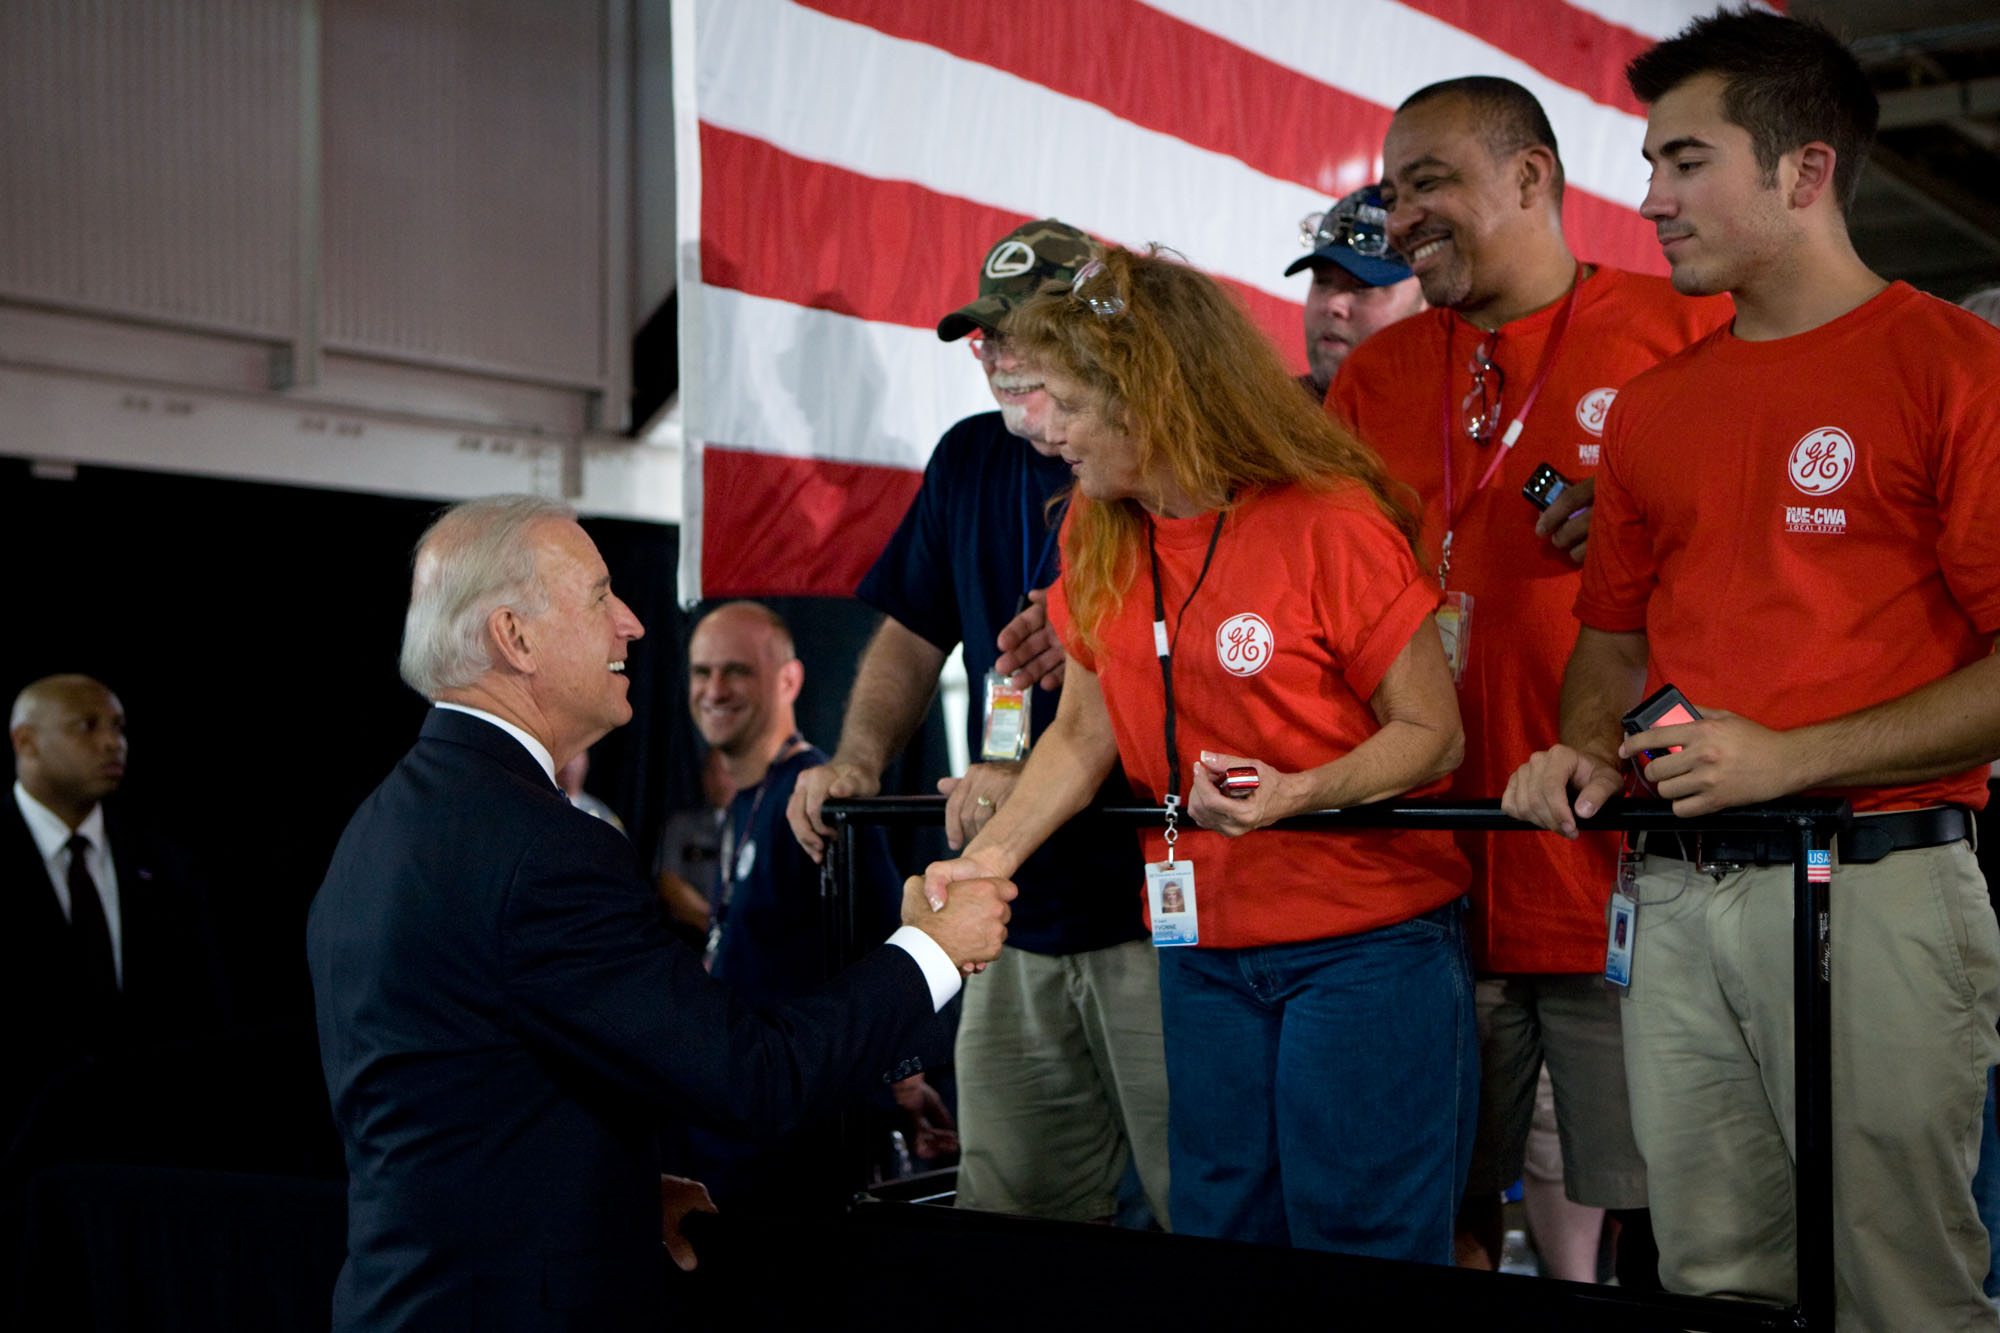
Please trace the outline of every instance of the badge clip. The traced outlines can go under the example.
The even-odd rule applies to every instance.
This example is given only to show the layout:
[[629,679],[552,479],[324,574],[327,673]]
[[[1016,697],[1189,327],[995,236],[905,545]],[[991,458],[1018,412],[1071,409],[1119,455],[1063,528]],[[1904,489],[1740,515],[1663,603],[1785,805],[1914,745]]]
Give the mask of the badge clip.
[[985,677],[985,723],[980,757],[986,761],[1010,761],[1022,759],[1028,751],[1031,726],[1032,706],[1031,687],[1015,686],[1008,677],[989,670]]

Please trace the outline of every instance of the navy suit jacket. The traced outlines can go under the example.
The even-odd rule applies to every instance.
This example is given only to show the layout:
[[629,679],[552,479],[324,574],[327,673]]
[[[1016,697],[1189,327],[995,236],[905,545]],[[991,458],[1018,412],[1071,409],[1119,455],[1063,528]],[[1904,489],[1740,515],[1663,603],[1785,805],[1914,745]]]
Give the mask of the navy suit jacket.
[[484,720],[434,708],[412,750],[349,822],[309,916],[308,947],[324,1070],[350,1173],[348,1255],[334,1294],[335,1330],[660,1329],[667,1316],[658,1201],[656,1129],[675,1118],[765,1136],[849,1103],[910,1053],[933,1012],[928,986],[916,961],[896,947],[878,949],[813,997],[758,1011],[713,980],[674,938],[624,836],[569,804],[519,742]]

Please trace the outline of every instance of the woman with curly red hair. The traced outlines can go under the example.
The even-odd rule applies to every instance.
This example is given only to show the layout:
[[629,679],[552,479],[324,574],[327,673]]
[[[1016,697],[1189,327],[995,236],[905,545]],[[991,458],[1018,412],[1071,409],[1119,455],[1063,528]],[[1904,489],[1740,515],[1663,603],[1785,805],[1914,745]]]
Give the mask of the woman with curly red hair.
[[1468,870],[1449,834],[1403,830],[1314,833],[1266,827],[1293,814],[1439,789],[1464,750],[1453,686],[1432,617],[1438,594],[1412,554],[1413,516],[1392,496],[1379,459],[1299,394],[1267,340],[1215,281],[1162,255],[1113,250],[1066,291],[1041,295],[1015,311],[1004,333],[1043,375],[1056,440],[1077,481],[1062,540],[1064,571],[1049,604],[1069,655],[1060,711],[1014,786],[959,858],[930,867],[926,887],[935,901],[957,877],[1006,875],[1055,827],[1085,805],[1116,760],[1142,796],[1169,808],[1163,827],[1147,830],[1149,913],[1159,954],[1170,1093],[1171,1211],[1177,1232],[1451,1263],[1453,1220],[1471,1143],[1477,1074],[1471,983],[1459,920]]

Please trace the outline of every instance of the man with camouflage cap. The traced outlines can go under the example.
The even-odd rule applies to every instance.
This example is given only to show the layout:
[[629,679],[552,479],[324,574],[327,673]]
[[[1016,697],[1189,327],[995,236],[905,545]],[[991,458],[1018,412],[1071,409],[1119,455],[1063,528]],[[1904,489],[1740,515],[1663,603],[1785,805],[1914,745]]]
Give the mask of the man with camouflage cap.
[[[962,779],[945,778],[947,839],[960,848],[1008,796],[1028,740],[1055,716],[1064,653],[1046,625],[1043,597],[1057,574],[1060,509],[1048,502],[1069,487],[1069,471],[1053,446],[1036,437],[1048,410],[1039,380],[1009,354],[1002,328],[1010,308],[1041,290],[1066,286],[1100,248],[1077,229],[1047,218],[1026,224],[996,242],[983,261],[977,299],[943,317],[937,331],[946,342],[968,335],[1000,409],[962,420],[940,439],[916,499],[857,594],[886,615],[859,666],[837,751],[827,766],[801,774],[787,813],[802,844],[817,857],[829,832],[819,813],[826,798],[876,794],[883,770],[919,726],[948,653],[961,642],[972,695],[967,726],[974,763]],[[984,974],[970,979],[957,1044],[961,1205],[1070,1220],[1111,1217],[1129,1157],[1156,1220],[1167,1224],[1166,1086],[1156,963],[1139,914],[1142,859],[1132,832],[1082,817],[1060,832],[1020,869],[1008,947]],[[1104,795],[1128,799],[1122,775],[1114,772]]]
[[1341,198],[1324,213],[1307,216],[1301,225],[1302,240],[1315,248],[1285,268],[1287,278],[1310,266],[1313,278],[1304,307],[1304,331],[1308,371],[1297,379],[1316,402],[1322,402],[1335,374],[1347,354],[1375,331],[1426,308],[1420,284],[1386,239],[1386,217],[1378,187],[1372,183]]

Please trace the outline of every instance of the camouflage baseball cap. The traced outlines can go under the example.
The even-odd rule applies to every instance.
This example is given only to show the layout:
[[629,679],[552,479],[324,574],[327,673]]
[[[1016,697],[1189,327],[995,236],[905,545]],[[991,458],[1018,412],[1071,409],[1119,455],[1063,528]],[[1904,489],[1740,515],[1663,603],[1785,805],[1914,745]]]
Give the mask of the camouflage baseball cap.
[[981,267],[978,298],[943,317],[937,327],[938,336],[945,341],[957,340],[977,328],[994,329],[1009,309],[1049,286],[1067,285],[1082,266],[1101,255],[1102,247],[1080,230],[1052,218],[1026,223],[999,240],[988,252]]

